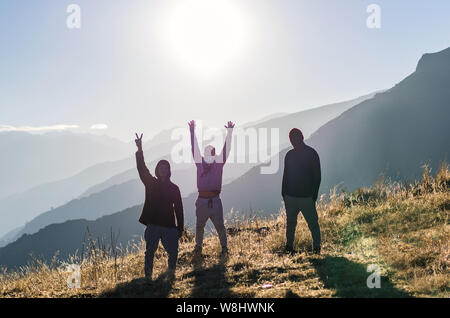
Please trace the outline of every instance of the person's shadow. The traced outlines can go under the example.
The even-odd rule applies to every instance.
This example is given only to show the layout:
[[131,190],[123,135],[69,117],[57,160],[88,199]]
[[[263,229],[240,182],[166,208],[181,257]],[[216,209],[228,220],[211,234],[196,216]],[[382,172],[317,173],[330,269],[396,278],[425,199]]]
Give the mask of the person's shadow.
[[214,297],[223,298],[240,297],[229,289],[233,284],[229,283],[226,277],[226,265],[227,257],[221,257],[218,263],[206,269],[201,258],[195,261],[193,271],[189,275],[194,276],[194,285],[190,297],[195,298],[209,298]]
[[315,268],[326,288],[335,290],[334,296],[339,297],[347,297],[351,298],[358,297],[364,298],[368,297],[381,298],[400,298],[411,297],[409,294],[395,287],[388,277],[381,275],[380,280],[380,288],[369,288],[367,284],[368,277],[374,272],[368,272],[366,265],[351,261],[344,257],[325,256],[324,258],[312,259],[311,262]]
[[114,289],[102,293],[99,297],[126,298],[167,298],[172,288],[175,278],[173,272],[167,271],[159,275],[157,279],[149,282],[145,277],[134,279],[132,281],[118,284]]

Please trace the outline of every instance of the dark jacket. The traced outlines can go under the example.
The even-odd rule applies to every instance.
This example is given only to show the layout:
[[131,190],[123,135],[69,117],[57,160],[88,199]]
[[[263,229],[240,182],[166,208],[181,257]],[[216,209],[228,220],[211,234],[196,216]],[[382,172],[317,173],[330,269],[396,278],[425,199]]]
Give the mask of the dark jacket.
[[311,147],[304,144],[297,149],[292,149],[286,153],[284,164],[284,169],[282,185],[282,196],[288,195],[295,197],[312,197],[315,202],[317,199],[321,178],[320,160],[316,151]]
[[149,224],[167,227],[176,228],[180,231],[182,231],[184,227],[183,208],[181,196],[178,186],[171,182],[170,180],[164,183],[152,176],[145,164],[143,152],[138,151],[136,154],[137,167],[141,181],[145,184],[145,202],[139,222],[145,225],[149,225]]

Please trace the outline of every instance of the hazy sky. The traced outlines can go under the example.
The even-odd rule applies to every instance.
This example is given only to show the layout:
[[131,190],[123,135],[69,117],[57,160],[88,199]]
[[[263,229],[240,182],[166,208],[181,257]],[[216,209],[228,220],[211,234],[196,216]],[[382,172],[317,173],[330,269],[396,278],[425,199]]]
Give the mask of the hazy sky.
[[[57,125],[76,125],[69,128],[75,131],[87,130],[93,125],[102,132],[122,139],[133,138],[134,131],[143,131],[149,136],[162,129],[183,125],[191,118],[204,120],[207,125],[223,125],[228,119],[243,123],[274,113],[296,111],[356,97],[377,90],[391,87],[413,71],[422,53],[438,51],[450,46],[450,1],[419,1],[403,0],[369,1],[231,0],[204,8],[190,0],[70,0],[1,0],[0,8],[0,130]],[[367,5],[375,3],[381,6],[381,29],[369,29],[366,25]],[[81,7],[81,29],[70,29],[66,26],[67,6],[73,2]]]

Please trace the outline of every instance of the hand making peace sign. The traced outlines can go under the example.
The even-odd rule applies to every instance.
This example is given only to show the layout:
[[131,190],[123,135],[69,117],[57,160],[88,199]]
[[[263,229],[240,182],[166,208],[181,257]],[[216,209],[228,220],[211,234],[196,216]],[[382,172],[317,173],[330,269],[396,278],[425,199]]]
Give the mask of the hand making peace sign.
[[136,137],[135,142],[138,149],[140,152],[142,149],[142,142],[143,134],[142,132],[140,138],[136,132]]

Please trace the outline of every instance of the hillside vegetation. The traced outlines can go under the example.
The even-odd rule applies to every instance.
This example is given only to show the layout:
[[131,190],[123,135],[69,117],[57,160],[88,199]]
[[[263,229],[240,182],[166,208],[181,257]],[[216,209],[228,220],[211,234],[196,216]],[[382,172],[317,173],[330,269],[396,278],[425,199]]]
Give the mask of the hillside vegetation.
[[[161,246],[155,258],[154,281],[149,284],[143,278],[144,244],[130,246],[126,249],[108,248],[101,241],[91,240],[88,252],[80,257],[73,257],[73,262],[81,265],[81,287],[69,289],[66,282],[69,275],[65,270],[65,264],[58,263],[56,255],[52,264],[47,265],[38,261],[14,273],[3,270],[0,276],[0,297],[450,297],[450,291],[450,230],[449,221],[450,199],[449,193],[450,171],[445,163],[434,177],[425,166],[422,181],[407,185],[380,180],[372,187],[348,193],[335,188],[327,199],[323,198],[318,203],[320,222],[323,238],[322,256],[315,256],[308,253],[311,242],[309,231],[301,216],[296,235],[296,253],[288,254],[283,251],[284,243],[285,219],[283,208],[274,218],[264,219],[257,217],[245,220],[236,215],[228,225],[230,255],[225,259],[219,257],[219,243],[216,236],[205,238],[204,259],[193,263],[192,254],[194,243],[193,233],[188,233],[183,237],[180,247],[178,267],[174,278],[166,274],[167,258]],[[371,264],[377,264],[381,270],[381,288],[367,288],[366,281],[370,274],[366,267]]]

